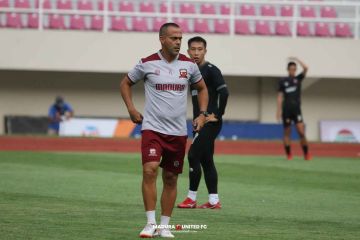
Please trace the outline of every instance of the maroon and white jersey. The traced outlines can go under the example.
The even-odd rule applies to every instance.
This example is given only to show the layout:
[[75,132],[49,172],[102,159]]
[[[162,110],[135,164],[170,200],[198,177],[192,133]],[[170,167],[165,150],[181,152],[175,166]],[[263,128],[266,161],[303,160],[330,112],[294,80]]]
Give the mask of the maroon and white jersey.
[[198,67],[192,60],[181,54],[180,53],[174,61],[170,62],[163,58],[160,51],[141,60],[128,74],[129,79],[134,83],[144,79],[145,93],[145,102],[144,117],[142,125],[142,130],[151,130],[168,135],[183,136],[187,136],[186,115],[188,86],[195,83],[199,82],[202,78],[201,74]]

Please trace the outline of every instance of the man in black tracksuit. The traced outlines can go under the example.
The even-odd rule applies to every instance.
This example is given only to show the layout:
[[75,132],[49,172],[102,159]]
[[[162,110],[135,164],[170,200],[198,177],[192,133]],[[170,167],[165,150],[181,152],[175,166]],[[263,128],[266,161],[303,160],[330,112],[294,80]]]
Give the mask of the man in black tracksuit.
[[[311,160],[311,157],[308,151],[308,143],[305,134],[305,128],[302,115],[301,108],[301,88],[302,82],[306,75],[308,68],[302,61],[297,58],[291,58],[291,60],[288,64],[287,68],[288,72],[288,76],[284,78],[279,81],[278,93],[277,102],[277,117],[276,115],[278,121],[282,120],[284,128],[284,146],[286,154],[288,160],[292,160],[292,156],[290,144],[291,142],[290,135],[291,137],[291,127],[292,121],[295,125],[299,135],[301,144],[304,154],[304,160]],[[300,64],[303,70],[300,74],[296,75],[297,67],[296,61]]]
[[178,204],[178,208],[196,208],[196,196],[202,173],[201,168],[203,168],[205,180],[209,195],[209,201],[197,208],[221,209],[221,204],[219,200],[217,185],[218,181],[218,177],[213,158],[214,152],[214,142],[220,131],[222,126],[222,117],[224,113],[229,93],[221,72],[215,65],[205,61],[206,47],[207,43],[202,37],[193,37],[188,42],[188,53],[193,60],[197,63],[207,86],[209,98],[208,108],[206,112],[201,113],[198,105],[197,94],[196,90],[191,89],[193,108],[193,117],[203,114],[206,116],[207,122],[200,132],[194,134],[193,142],[188,153],[189,167],[189,179],[190,183],[188,195],[186,199],[182,203]]

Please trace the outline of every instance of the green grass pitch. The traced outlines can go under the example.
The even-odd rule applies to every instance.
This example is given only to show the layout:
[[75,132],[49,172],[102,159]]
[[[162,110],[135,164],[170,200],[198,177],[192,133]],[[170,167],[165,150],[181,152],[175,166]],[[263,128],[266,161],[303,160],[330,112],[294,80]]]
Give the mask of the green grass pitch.
[[[175,209],[171,224],[206,224],[208,229],[195,232],[174,232],[177,239],[339,239],[360,239],[360,159],[318,158],[308,163],[299,158],[289,162],[280,157],[266,156],[215,156],[219,175],[219,191],[223,206],[223,210],[204,210],[200,209],[186,210]],[[137,239],[139,232],[145,224],[145,217],[140,189],[141,175],[140,154],[88,153],[44,153],[22,152],[0,152],[0,239]],[[184,173],[179,178],[177,202],[184,199],[187,189],[187,163],[184,168]],[[208,199],[203,179],[199,191],[199,202],[203,203]],[[158,196],[162,187],[159,175],[158,182]]]

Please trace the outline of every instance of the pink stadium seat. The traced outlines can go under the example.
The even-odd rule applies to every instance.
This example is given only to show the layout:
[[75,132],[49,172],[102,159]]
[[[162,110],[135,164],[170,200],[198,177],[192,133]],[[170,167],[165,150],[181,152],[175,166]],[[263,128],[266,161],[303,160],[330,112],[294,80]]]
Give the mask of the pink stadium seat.
[[30,8],[30,4],[29,0],[15,0],[15,8]]
[[139,10],[140,8],[140,12],[148,12],[152,13],[155,12],[155,7],[153,3],[154,2],[150,2],[146,1],[148,2],[141,2],[140,5]]
[[27,17],[27,27],[29,28],[33,28],[35,29],[39,27],[39,19],[38,14],[34,13],[30,14],[28,14]]
[[328,23],[317,22],[316,24],[315,22],[315,35],[319,37],[331,37],[331,35],[329,25]]
[[353,35],[350,28],[350,25],[346,23],[337,23],[335,26],[335,36],[338,37],[353,37]]
[[284,22],[283,21],[279,22],[276,22],[275,29],[276,35],[283,36],[291,36],[291,34],[290,27],[288,22]]
[[195,19],[194,26],[194,32],[199,33],[208,33],[210,32],[209,27],[208,21],[205,19]]
[[220,7],[220,13],[223,15],[230,15],[230,6],[227,4],[222,4]]
[[181,28],[183,33],[190,33],[191,31],[189,25],[189,21],[187,19],[177,18],[178,19],[174,19],[174,22],[178,24]]
[[257,21],[255,25],[255,33],[258,35],[271,35],[271,32],[269,23],[266,21]]
[[134,12],[134,6],[132,2],[128,1],[121,1],[119,5],[119,10],[123,12]]
[[166,18],[162,18],[158,17],[159,18],[155,18],[153,22],[153,31],[155,32],[159,32],[160,29],[163,24],[167,22],[167,19]]
[[66,27],[65,28],[64,17],[61,15],[55,14],[51,14],[49,17],[49,28],[52,29],[65,29]]
[[77,3],[77,9],[80,10],[85,10],[89,11],[93,10],[93,2],[89,0],[79,0]]
[[246,20],[236,20],[235,23],[235,33],[237,34],[246,35],[250,35],[253,33],[250,31],[249,22]]
[[84,30],[86,29],[84,16],[80,15],[76,15],[78,14],[74,15],[71,15],[70,20],[70,29],[79,30]]
[[90,29],[92,30],[96,30],[99,31],[103,29],[103,18],[102,16],[94,15],[96,16],[92,16],[91,19]]
[[243,15],[250,16],[254,16],[256,15],[255,11],[255,7],[252,5],[247,4],[243,4],[242,6],[241,4],[240,10],[240,14]]
[[280,10],[280,15],[284,17],[289,17],[293,16],[293,7],[291,6],[282,6]]
[[214,23],[214,31],[215,33],[226,34],[230,33],[229,21],[227,20],[220,19],[216,19]]
[[147,23],[147,19],[142,17],[136,17],[132,19],[132,30],[134,31],[145,32],[149,31]]
[[274,6],[270,5],[265,5],[261,6],[261,15],[264,16],[276,16],[276,10]]
[[195,5],[194,5],[190,3],[181,3],[180,6],[180,13],[189,14],[194,14],[196,12],[195,9]]
[[205,3],[201,5],[200,12],[203,14],[216,14],[216,10],[214,5],[209,3]]
[[300,13],[301,17],[305,17],[314,18],[316,17],[315,10],[314,8],[308,6],[304,6],[300,8]]
[[71,0],[57,0],[57,9],[71,10],[72,8],[72,4]]
[[22,25],[21,18],[20,14],[14,13],[6,13],[6,27],[11,28],[22,28]]
[[9,0],[0,0],[0,8],[9,8],[10,7]]
[[320,11],[321,11],[321,17],[326,18],[336,18],[337,16],[337,15],[336,11],[334,7],[324,6],[326,7],[322,7]]
[[[43,0],[43,9],[52,9],[52,5],[50,1],[51,0]],[[36,8],[39,8],[39,4],[40,0],[36,0],[35,5]]]
[[[160,12],[162,13],[166,13],[168,10],[168,6],[167,2],[162,2],[160,5]],[[173,12],[174,12],[174,7],[172,4],[171,7],[170,11]]]
[[[114,6],[112,5],[114,5],[112,0],[108,0],[108,11],[114,11]],[[98,3],[98,9],[100,10],[104,10],[104,2],[103,0],[99,0]]]
[[118,16],[114,16],[112,17],[111,18],[111,28],[109,29],[116,31],[127,31],[129,30],[126,23],[126,19],[123,17]]
[[310,27],[308,23],[306,22],[298,22],[297,27],[297,35],[300,36],[305,37],[310,36],[312,35],[310,31]]

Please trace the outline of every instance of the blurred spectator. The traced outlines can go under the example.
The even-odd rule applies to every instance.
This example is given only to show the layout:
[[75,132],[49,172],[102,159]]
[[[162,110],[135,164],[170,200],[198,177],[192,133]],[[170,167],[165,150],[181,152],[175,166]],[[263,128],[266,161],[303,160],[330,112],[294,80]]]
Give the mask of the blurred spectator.
[[57,96],[54,104],[50,106],[48,115],[49,119],[48,134],[51,135],[58,135],[59,132],[60,122],[70,119],[73,115],[74,113],[72,108],[71,105],[65,102],[63,97],[59,96]]

